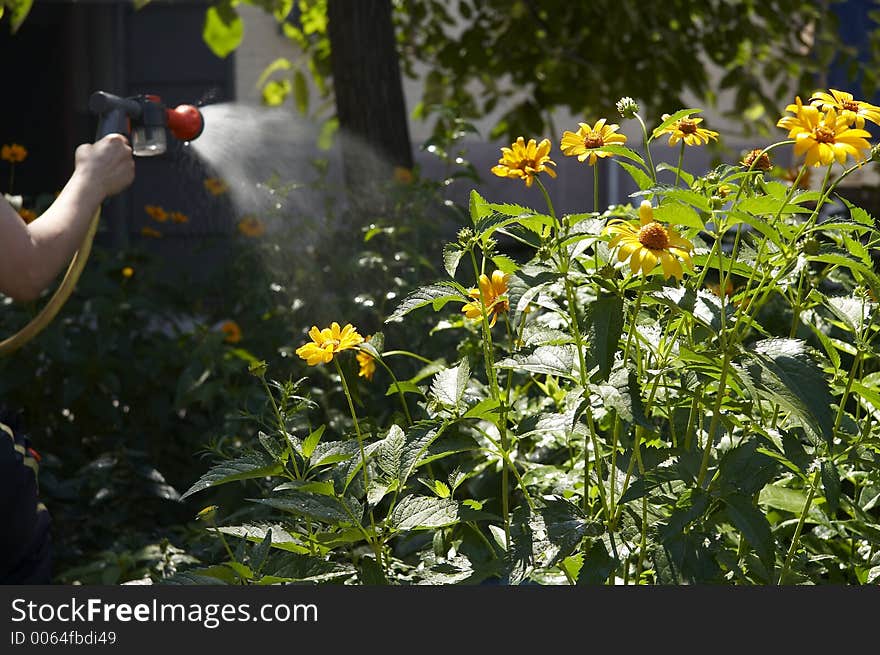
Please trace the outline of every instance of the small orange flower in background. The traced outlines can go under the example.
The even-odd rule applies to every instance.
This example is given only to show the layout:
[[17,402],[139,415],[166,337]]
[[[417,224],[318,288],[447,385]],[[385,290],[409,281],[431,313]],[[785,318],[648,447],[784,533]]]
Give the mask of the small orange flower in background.
[[253,216],[246,216],[241,220],[239,221],[237,226],[240,233],[248,237],[259,237],[265,233],[265,226],[259,219]]
[[414,177],[412,172],[409,168],[398,166],[394,168],[393,177],[394,181],[400,184],[409,184],[413,182]]
[[479,288],[470,289],[469,295],[476,300],[464,304],[462,311],[468,319],[479,319],[484,315],[484,306],[490,317],[489,326],[494,326],[499,314],[509,311],[509,301],[506,296],[508,289],[508,282],[509,276],[496,269],[492,274],[491,279],[484,274],[480,275],[478,282]]
[[153,205],[145,205],[144,209],[147,214],[154,220],[158,222],[163,223],[167,221],[169,217],[168,213],[161,206]]
[[587,160],[589,165],[594,165],[598,159],[613,156],[610,152],[602,149],[607,145],[623,145],[627,139],[625,135],[616,133],[620,126],[616,124],[606,125],[606,119],[602,118],[597,121],[594,126],[584,123],[580,123],[577,132],[565,131],[562,136],[560,146],[564,155],[569,156],[576,156],[580,162]]
[[[688,115],[674,122],[662,130],[656,132],[654,136],[659,136],[665,134],[670,134],[668,145],[672,146],[681,141],[690,146],[697,146],[706,144],[711,140],[717,140],[718,132],[699,127],[703,119],[701,118],[692,118]],[[662,119],[664,122],[671,116],[668,114],[663,114]]]
[[180,224],[189,222],[189,217],[185,214],[178,211],[174,211],[170,213],[170,217],[173,223],[177,223]]
[[0,159],[2,159],[13,164],[21,162],[27,158],[28,152],[26,148],[19,144],[14,143],[3,145],[0,149]]
[[519,137],[510,147],[501,147],[502,157],[498,160],[498,164],[491,169],[492,173],[500,177],[516,179],[522,179],[528,188],[533,184],[535,175],[545,171],[551,178],[556,178],[556,172],[550,167],[556,165],[549,157],[551,146],[549,139],[544,139],[538,144],[535,139],[530,139],[527,144],[523,137]]
[[747,169],[751,168],[754,163],[754,169],[764,171],[769,171],[772,167],[771,161],[768,153],[764,152],[764,149],[757,148],[750,151],[744,155],[740,162],[740,165]]
[[309,366],[317,365],[330,362],[335,354],[344,350],[354,348],[365,340],[350,323],[341,328],[337,322],[332,322],[329,328],[320,329],[314,325],[309,332],[312,341],[305,344],[296,350],[296,354],[306,361]]
[[134,273],[134,269],[130,266],[126,266],[121,269],[121,275],[125,278],[129,278],[133,277]]
[[37,214],[33,211],[25,208],[23,208],[18,211],[18,213],[27,225],[37,218]]
[[228,186],[224,181],[219,178],[213,177],[209,177],[203,181],[204,186],[208,192],[215,196],[222,195],[228,191]]
[[234,320],[228,320],[221,323],[219,327],[220,331],[225,335],[224,340],[225,342],[234,344],[240,342],[242,338],[242,331],[239,325]]
[[[356,359],[359,364],[359,369],[358,376],[364,378],[368,381],[372,381],[376,369],[376,365],[374,357],[368,353],[360,350],[356,355]],[[373,335],[366,337],[365,342],[369,342]]]
[[154,228],[148,227],[143,227],[141,230],[141,235],[146,237],[153,238],[162,238],[162,233]]

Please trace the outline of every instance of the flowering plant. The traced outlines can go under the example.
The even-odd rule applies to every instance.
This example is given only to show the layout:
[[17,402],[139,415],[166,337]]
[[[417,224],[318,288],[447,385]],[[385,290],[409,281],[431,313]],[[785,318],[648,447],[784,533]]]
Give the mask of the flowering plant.
[[[591,211],[557,216],[543,177],[556,177],[550,139],[516,139],[491,171],[540,192],[546,210],[489,202],[474,190],[468,206],[471,221],[442,252],[446,276],[408,294],[385,321],[390,327],[430,308],[440,316],[433,333],[457,330],[463,336],[452,359],[389,348],[379,331],[366,340],[352,324],[312,328],[309,341],[296,351],[307,368],[333,364],[348,406],[349,421],[335,414],[318,425],[304,418],[316,406],[292,383],[267,382],[265,366],[255,366],[275,415],[274,428],[260,433],[261,450],[218,465],[197,481],[185,496],[231,481],[272,478],[257,504],[272,511],[257,522],[211,526],[217,534],[245,539],[223,566],[200,571],[231,582],[328,581],[415,583],[503,582],[663,584],[875,583],[880,577],[880,451],[876,249],[880,235],[868,212],[835,195],[843,179],[877,157],[864,121],[878,122],[880,109],[833,89],[794,101],[778,123],[788,137],[698,176],[684,168],[686,150],[717,139],[691,108],[674,112],[649,131],[635,102],[625,97],[617,106],[623,118],[637,121],[644,139],[638,152],[616,126],[604,117],[561,135],[561,152],[591,166],[596,190],[601,166],[620,165],[638,186],[632,202],[601,208],[595,195]],[[384,374],[401,409],[370,408],[358,395],[357,385],[378,384]],[[802,162],[793,180],[773,178],[771,158],[789,147]],[[677,164],[653,162],[651,144],[662,136],[679,149]],[[403,357],[426,365],[407,379],[396,378],[392,360]],[[818,189],[801,188],[810,167],[824,172]]]

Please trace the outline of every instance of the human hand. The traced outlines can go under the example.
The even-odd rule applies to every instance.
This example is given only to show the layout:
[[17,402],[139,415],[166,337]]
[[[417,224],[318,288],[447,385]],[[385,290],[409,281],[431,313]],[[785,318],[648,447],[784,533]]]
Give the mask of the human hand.
[[134,179],[135,167],[131,148],[126,137],[120,134],[109,134],[93,144],[82,144],[76,149],[75,158],[75,175],[83,175],[90,185],[100,191],[102,197],[112,196],[129,186]]

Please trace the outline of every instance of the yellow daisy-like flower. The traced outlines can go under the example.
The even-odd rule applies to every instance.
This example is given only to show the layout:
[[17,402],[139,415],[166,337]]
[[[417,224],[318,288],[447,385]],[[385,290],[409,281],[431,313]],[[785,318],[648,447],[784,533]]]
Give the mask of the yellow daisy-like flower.
[[234,344],[240,342],[242,338],[242,331],[239,325],[234,320],[225,320],[219,326],[219,331],[223,333],[225,342]]
[[265,230],[265,226],[263,224],[258,218],[251,216],[246,216],[240,221],[239,221],[237,226],[240,233],[248,237],[258,237],[264,234]]
[[335,354],[344,350],[354,348],[365,340],[350,323],[342,329],[337,322],[332,322],[329,328],[320,329],[314,325],[309,332],[312,342],[307,343],[297,349],[296,354],[306,361],[309,366],[317,365],[330,362]]
[[679,235],[675,230],[665,227],[654,219],[653,208],[650,202],[646,200],[641,203],[639,210],[640,224],[619,219],[611,221],[603,230],[603,235],[613,235],[608,246],[613,248],[619,245],[618,258],[621,263],[629,258],[631,271],[634,275],[639,270],[646,276],[652,273],[659,263],[662,267],[664,278],[674,277],[680,281],[683,276],[682,262],[688,270],[694,270],[691,255],[693,244]]
[[189,222],[189,217],[185,214],[178,211],[174,211],[169,214],[172,222],[180,224]]
[[219,178],[213,177],[208,177],[203,182],[204,186],[208,192],[215,196],[221,195],[227,192],[228,186],[224,181]]
[[[362,350],[356,354],[356,359],[359,364],[359,369],[358,376],[364,378],[369,381],[372,381],[376,368],[376,363],[374,357],[370,354]],[[373,335],[366,337],[365,342],[369,342]]]
[[580,162],[587,160],[589,165],[594,165],[598,159],[613,156],[610,152],[603,150],[603,147],[610,145],[623,145],[627,139],[625,135],[616,133],[619,128],[617,124],[606,124],[606,119],[602,118],[597,121],[593,127],[586,123],[578,123],[579,127],[577,132],[565,131],[562,136],[560,146],[564,156],[577,156]]
[[490,328],[495,325],[498,315],[509,311],[509,301],[506,296],[508,289],[508,282],[509,276],[496,269],[492,274],[491,279],[484,274],[480,275],[478,282],[479,288],[474,288],[469,291],[469,296],[475,300],[467,303],[461,308],[466,317],[473,320],[482,318],[484,311],[488,312]]
[[2,159],[13,164],[21,162],[25,160],[28,154],[27,148],[19,144],[14,143],[3,145],[0,149],[0,159]]
[[134,273],[134,269],[130,266],[126,266],[121,269],[121,275],[125,278],[129,278],[133,277]]
[[149,227],[142,227],[141,232],[142,236],[153,238],[160,238],[163,236],[161,232],[153,228]]
[[830,93],[822,92],[815,92],[810,100],[810,104],[824,111],[834,109],[850,124],[859,129],[863,128],[866,119],[880,126],[880,108],[867,102],[854,100],[853,94],[829,88]]
[[[670,134],[668,145],[672,146],[683,140],[686,145],[691,146],[699,146],[707,143],[711,140],[717,140],[718,132],[699,127],[703,119],[698,117],[692,118],[688,115],[670,125],[656,133],[657,137],[663,134]],[[669,118],[670,114],[662,114],[662,120],[665,121]]]
[[169,217],[168,213],[161,206],[153,205],[145,205],[144,209],[147,214],[154,220],[158,222],[163,223],[167,221]]
[[556,165],[549,157],[551,146],[549,139],[544,139],[539,143],[532,139],[526,144],[523,137],[519,137],[510,147],[501,147],[502,155],[497,164],[490,171],[500,177],[524,179],[527,187],[532,185],[536,174],[546,172],[550,177],[555,178],[557,173],[550,167]]
[[867,139],[872,135],[864,130],[851,128],[849,122],[832,108],[823,113],[814,105],[803,105],[800,97],[796,97],[796,103],[786,107],[786,111],[792,112],[794,116],[784,116],[777,122],[777,126],[789,130],[789,138],[795,139],[794,152],[796,156],[805,155],[805,163],[809,166],[831,165],[835,160],[840,164],[844,164],[848,155],[858,162],[865,158],[865,152],[870,151],[871,146]]
[[17,212],[27,225],[37,218],[37,214],[33,210],[22,208]]

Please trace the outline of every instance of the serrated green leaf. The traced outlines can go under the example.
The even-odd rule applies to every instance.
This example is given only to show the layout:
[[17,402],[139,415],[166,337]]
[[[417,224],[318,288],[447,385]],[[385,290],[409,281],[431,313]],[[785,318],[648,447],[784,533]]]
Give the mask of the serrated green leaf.
[[871,315],[876,308],[876,304],[867,299],[854,296],[831,296],[825,298],[825,303],[835,316],[846,325],[853,334],[860,334],[869,320]]
[[321,439],[326,427],[325,425],[321,425],[309,434],[302,444],[301,453],[304,458],[310,458],[314,452]]
[[456,366],[441,371],[435,376],[431,386],[431,393],[435,400],[443,406],[457,413],[465,390],[470,379],[470,369],[466,359],[462,359]]
[[640,190],[650,189],[654,184],[653,179],[640,168],[632,164],[618,160],[614,160],[617,164],[626,170]]
[[225,461],[213,467],[185,492],[180,498],[182,500],[202,490],[235,481],[271,476],[280,474],[283,469],[281,464],[261,454],[253,454]]
[[607,382],[590,386],[593,396],[601,399],[606,409],[615,411],[621,420],[631,425],[636,424],[653,431],[655,427],[645,418],[637,374],[627,368],[619,368],[613,371]]
[[466,252],[462,247],[455,243],[448,243],[444,245],[443,254],[444,268],[451,277],[454,277],[461,259]]
[[391,514],[391,525],[393,529],[401,531],[441,528],[459,522],[459,503],[451,499],[411,495],[402,498]]
[[598,365],[600,380],[607,380],[610,375],[613,366],[615,355],[619,349],[619,341],[623,331],[624,323],[623,298],[617,295],[602,295],[587,306],[585,321],[589,345],[590,367]]
[[575,355],[573,346],[563,345],[565,346],[540,346],[531,353],[523,355],[516,355],[512,358],[504,359],[496,364],[497,368],[519,369],[533,373],[553,375],[577,381],[577,372],[575,364]]
[[431,444],[442,434],[442,424],[438,421],[418,421],[406,430],[406,442],[401,457],[401,487],[404,485],[415,469]]
[[442,308],[449,301],[469,301],[470,299],[460,286],[452,283],[446,283],[442,282],[421,287],[415,290],[406,296],[391,315],[386,319],[386,323],[401,319],[405,315],[414,310],[430,304],[436,311]]
[[833,463],[826,461],[822,461],[821,466],[821,478],[823,485],[828,510],[832,515],[836,514],[840,504],[841,488],[841,482],[836,467]]
[[483,218],[491,214],[493,210],[489,207],[489,203],[475,190],[471,190],[469,198],[469,214],[474,225],[476,225]]
[[815,440],[824,439],[829,444],[833,436],[833,414],[831,408],[833,401],[826,379],[822,371],[808,353],[805,342],[794,339],[777,339],[764,340],[754,343],[748,356],[750,363],[747,369],[756,385],[768,399],[776,403],[789,412],[790,416],[802,424],[807,433]]
[[806,494],[801,490],[788,488],[775,484],[771,484],[764,487],[759,495],[759,504],[764,505],[789,512],[794,515],[798,515],[802,512],[806,502]]
[[654,215],[656,220],[672,225],[681,225],[700,229],[704,229],[705,225],[699,214],[691,206],[677,202],[666,202],[654,209]]
[[347,441],[336,441],[319,443],[315,448],[310,459],[310,466],[313,467],[330,465],[344,461],[359,453],[359,447],[357,443],[351,439]]
[[761,560],[767,568],[771,570],[774,560],[775,545],[772,535],[771,528],[763,512],[758,509],[752,502],[751,498],[740,494],[732,494],[724,497],[727,513],[735,527],[742,533],[746,540],[755,550]]
[[251,501],[300,516],[335,525],[342,524],[348,525],[358,523],[363,513],[363,507],[356,499],[348,497],[341,498],[308,492],[289,490],[284,493],[261,499],[250,499]]
[[269,554],[272,543],[272,530],[267,530],[264,537],[251,551],[250,564],[252,569],[258,574],[259,574]]
[[497,416],[500,410],[500,404],[497,399],[485,398],[468,410],[462,418],[471,419],[494,420]]
[[402,459],[404,448],[406,444],[406,438],[404,432],[397,424],[391,426],[386,436],[379,444],[376,456],[376,462],[379,468],[387,475],[389,479],[400,482],[402,471]]
[[290,534],[283,526],[276,524],[245,524],[237,526],[222,526],[212,529],[224,534],[246,539],[253,543],[261,543],[270,535],[270,543],[272,548],[293,552],[304,553],[308,552],[308,548],[297,538]]

